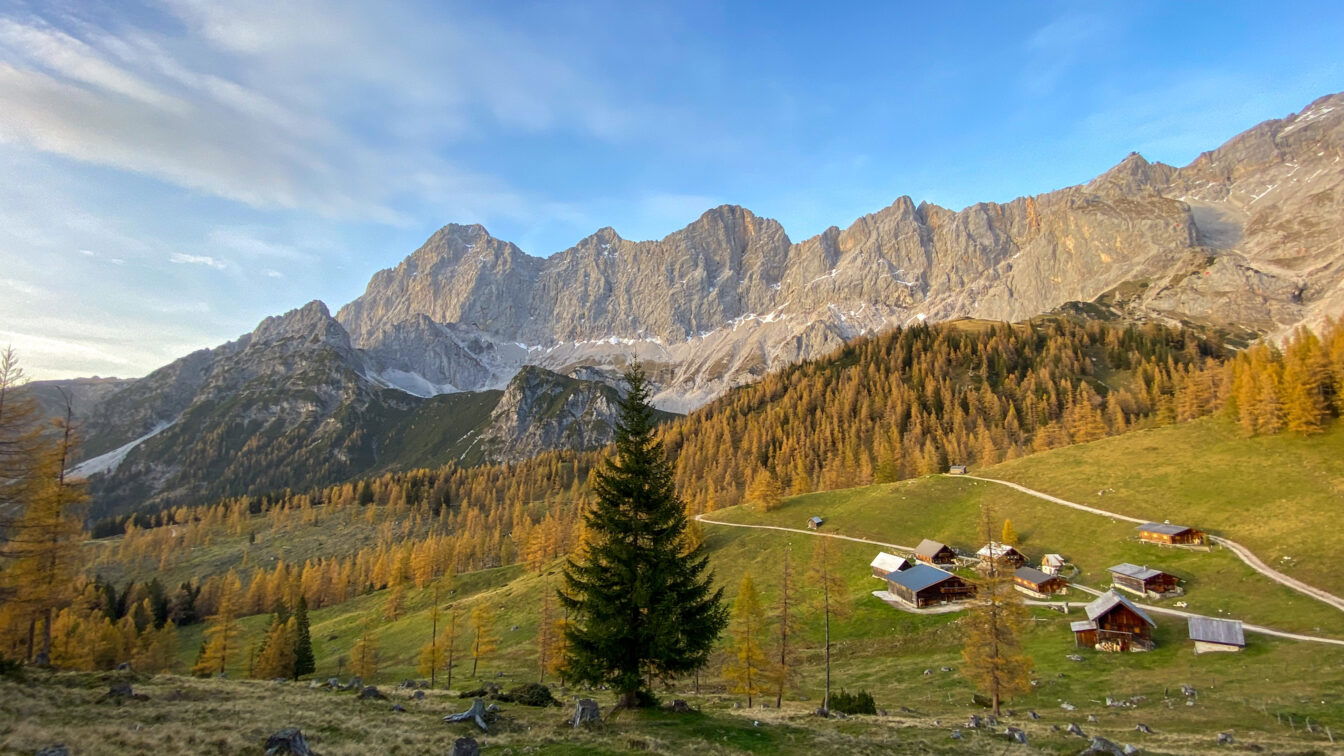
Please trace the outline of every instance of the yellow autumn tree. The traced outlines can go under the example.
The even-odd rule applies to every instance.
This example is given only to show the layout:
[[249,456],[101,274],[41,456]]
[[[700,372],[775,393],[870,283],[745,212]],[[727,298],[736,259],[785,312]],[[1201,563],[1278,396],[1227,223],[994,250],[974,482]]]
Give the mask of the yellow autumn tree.
[[380,650],[377,635],[374,629],[374,625],[371,621],[367,621],[362,624],[360,634],[350,653],[351,674],[361,677],[366,683],[372,680],[377,674],[380,667]]
[[483,602],[474,607],[470,615],[470,624],[473,635],[472,646],[472,668],[471,675],[476,678],[479,661],[496,650],[499,639],[495,632],[494,626],[496,619],[495,609],[490,605]]
[[238,621],[238,607],[242,591],[241,582],[236,573],[230,571],[223,579],[216,602],[216,610],[205,631],[205,640],[200,654],[192,670],[194,674],[205,676],[224,675],[231,659],[240,651],[239,642],[241,627]]
[[746,695],[748,709],[752,706],[754,697],[765,690],[769,681],[767,661],[763,646],[765,615],[759,595],[749,573],[743,577],[733,606],[729,626],[730,641],[728,661],[724,669],[724,675],[731,683],[730,691]]

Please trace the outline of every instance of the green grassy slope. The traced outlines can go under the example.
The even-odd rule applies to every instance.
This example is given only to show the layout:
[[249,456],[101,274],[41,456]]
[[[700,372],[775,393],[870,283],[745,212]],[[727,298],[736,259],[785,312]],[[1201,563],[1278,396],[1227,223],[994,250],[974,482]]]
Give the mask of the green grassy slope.
[[1339,555],[1344,551],[1344,423],[1335,423],[1327,433],[1308,438],[1286,435],[1242,439],[1231,422],[1218,418],[1207,419],[1132,433],[1010,461],[975,473],[1009,480],[1061,497],[1136,517],[1164,519],[1204,528],[1242,543],[1275,569],[1337,594],[1344,593],[1344,573]]

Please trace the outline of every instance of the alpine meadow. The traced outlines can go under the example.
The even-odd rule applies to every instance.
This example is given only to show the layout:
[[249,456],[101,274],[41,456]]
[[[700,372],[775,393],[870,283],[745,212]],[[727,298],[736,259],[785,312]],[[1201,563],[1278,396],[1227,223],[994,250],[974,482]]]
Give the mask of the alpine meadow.
[[146,2],[0,8],[0,357],[0,754],[163,754],[1061,754],[1344,753],[1344,104],[1337,47],[1344,11],[1326,4],[1267,17],[1259,6],[1049,4],[1014,8],[975,4],[921,10],[915,36],[906,9],[695,3],[515,5],[320,2],[278,6],[232,1],[211,4]]

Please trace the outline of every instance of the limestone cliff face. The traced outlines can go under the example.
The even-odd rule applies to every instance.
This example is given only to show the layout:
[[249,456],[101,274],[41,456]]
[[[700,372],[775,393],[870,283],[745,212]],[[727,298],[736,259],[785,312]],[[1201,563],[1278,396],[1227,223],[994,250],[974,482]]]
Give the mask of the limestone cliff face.
[[571,379],[530,365],[519,371],[504,390],[489,419],[477,435],[479,445],[486,458],[497,461],[520,461],[552,449],[595,449],[613,440],[620,396],[616,389],[604,383]]
[[[373,348],[415,316],[464,329],[476,338],[463,363],[482,362],[457,388],[492,385],[524,363],[566,372],[582,364],[614,369],[636,357],[651,367],[660,405],[685,411],[776,366],[822,353],[858,334],[917,320],[969,316],[1017,321],[1073,301],[1104,300],[1132,316],[1234,327],[1247,333],[1276,334],[1344,310],[1344,163],[1344,95],[1330,95],[1295,115],[1261,124],[1179,169],[1131,155],[1090,183],[1002,204],[984,203],[955,211],[902,197],[887,208],[794,244],[778,223],[734,206],[714,207],[684,229],[658,241],[629,242],[607,227],[549,259],[532,258],[476,226],[446,226],[397,268],[374,275],[366,293],[337,313],[360,347]],[[447,375],[440,356],[422,361],[413,355],[438,349],[429,328],[419,327],[420,342],[398,341],[401,373]]]

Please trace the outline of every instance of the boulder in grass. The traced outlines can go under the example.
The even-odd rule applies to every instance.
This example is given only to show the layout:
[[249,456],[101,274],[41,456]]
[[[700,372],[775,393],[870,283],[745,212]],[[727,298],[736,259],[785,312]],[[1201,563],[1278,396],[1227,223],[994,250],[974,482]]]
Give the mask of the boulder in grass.
[[35,756],[70,756],[70,752],[67,746],[63,744],[57,744],[45,747],[36,751]]
[[266,756],[315,756],[302,733],[298,728],[289,727],[278,731],[267,738],[264,745],[264,752]]
[[692,713],[695,711],[685,700],[677,699],[663,706],[664,709],[676,713]]
[[386,700],[387,696],[380,691],[376,686],[366,686],[361,689],[358,695],[358,698],[364,700]]
[[412,699],[417,700],[423,700],[426,696],[424,690],[416,690],[412,695]]
[[1079,756],[1124,756],[1124,751],[1121,747],[1105,738],[1100,736],[1094,736],[1091,740],[1088,747],[1079,753]]
[[1075,723],[1070,723],[1066,729],[1066,733],[1081,737],[1087,737],[1084,731]]
[[1010,742],[1025,745],[1029,742],[1026,732],[1016,727],[1007,727],[1004,734]]
[[454,741],[450,756],[479,756],[480,752],[480,747],[476,740],[470,737],[462,737]]
[[1130,744],[1125,744],[1122,749],[1123,756],[1137,756],[1143,752],[1140,748]]
[[1229,732],[1220,732],[1217,736],[1217,743],[1220,745],[1231,745],[1236,743],[1235,737]]
[[1151,727],[1144,723],[1140,723],[1136,725],[1135,730],[1142,733],[1147,734],[1155,734]]

